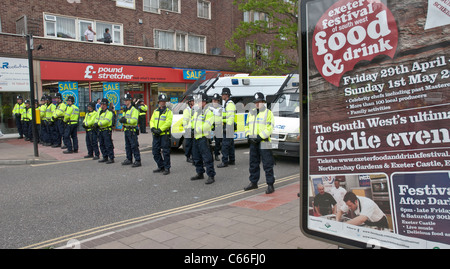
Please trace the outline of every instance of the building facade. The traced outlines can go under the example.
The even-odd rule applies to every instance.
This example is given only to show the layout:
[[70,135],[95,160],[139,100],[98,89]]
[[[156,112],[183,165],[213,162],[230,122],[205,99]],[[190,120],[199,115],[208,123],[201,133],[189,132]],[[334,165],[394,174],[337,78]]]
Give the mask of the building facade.
[[[115,108],[120,114],[120,97],[127,91],[137,97],[141,97],[150,108],[147,115],[148,120],[156,104],[158,94],[164,92],[170,96],[172,102],[176,103],[187,88],[202,74],[209,71],[220,71],[233,74],[228,61],[236,59],[233,53],[225,47],[225,43],[244,16],[231,1],[179,0],[44,0],[5,0],[0,7],[0,81],[1,129],[3,133],[15,132],[15,125],[11,111],[18,94],[29,99],[28,66],[25,34],[33,34],[33,63],[36,98],[40,99],[43,94],[53,94],[59,92],[75,96],[81,111],[85,111],[87,103],[105,97],[115,104]],[[106,33],[107,28],[112,40],[109,44]]]

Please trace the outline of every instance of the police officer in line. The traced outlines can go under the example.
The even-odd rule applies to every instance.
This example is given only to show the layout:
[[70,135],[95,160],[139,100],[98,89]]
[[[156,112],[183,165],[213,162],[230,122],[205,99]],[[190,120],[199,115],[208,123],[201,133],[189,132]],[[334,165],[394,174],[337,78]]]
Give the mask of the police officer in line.
[[53,115],[53,119],[55,123],[56,139],[55,143],[51,147],[54,148],[60,147],[63,149],[67,148],[67,144],[66,146],[65,142],[63,147],[61,147],[62,143],[63,138],[65,133],[65,125],[63,119],[64,121],[65,111],[67,106],[62,101],[62,94],[60,93],[56,93],[55,95],[56,103],[56,107],[55,111]]
[[194,99],[192,95],[188,95],[190,96],[187,96],[187,106],[183,111],[183,128],[185,132],[184,135],[184,145],[183,145],[186,158],[186,162],[193,163],[192,156],[192,149],[194,132],[192,128],[192,122],[194,111],[193,107],[194,105]]
[[104,157],[98,161],[101,163],[106,162],[104,163],[108,164],[114,163],[114,146],[112,140],[112,130],[113,112],[108,109],[109,100],[104,97],[101,101],[101,107],[98,112],[98,117],[96,122],[93,127],[99,129],[99,134],[98,136],[99,140],[100,150],[103,156]]
[[267,187],[266,194],[274,193],[274,187],[273,185],[275,181],[273,168],[274,164],[274,161],[270,145],[270,137],[273,130],[274,123],[273,114],[266,106],[265,95],[258,91],[255,96],[254,102],[256,107],[250,110],[246,121],[245,128],[246,136],[250,145],[249,166],[250,177],[249,175],[250,184],[243,189],[246,191],[258,188],[257,182],[258,183],[260,176],[260,162],[262,162],[266,178]]
[[82,124],[83,128],[86,130],[86,134],[85,139],[88,155],[84,156],[84,158],[93,158],[93,160],[98,160],[100,155],[98,144],[98,130],[94,126],[98,117],[98,113],[95,109],[96,104],[94,102],[90,102],[87,107],[87,112]]
[[25,138],[25,141],[29,141],[33,139],[32,132],[32,112],[31,103],[28,99],[24,101],[25,107],[21,115],[22,132]]
[[166,106],[166,102],[168,102],[168,97],[164,94],[160,94],[158,97],[158,108],[153,113],[150,122],[150,126],[153,136],[152,151],[154,159],[157,165],[157,169],[153,170],[154,173],[158,173],[162,172],[164,176],[170,173],[171,162],[170,161],[170,131],[172,123],[173,114],[171,110]]
[[56,105],[52,103],[52,98],[51,96],[47,96],[47,105],[45,114],[47,131],[48,136],[48,140],[46,144],[43,145],[47,146],[51,146],[56,143],[57,138],[55,124],[53,119],[53,115],[56,109]]
[[223,120],[223,116],[222,113],[223,109],[221,104],[222,98],[218,93],[215,93],[212,98],[212,104],[209,108],[213,113],[213,126],[212,130],[214,131],[214,143],[215,141],[214,152],[215,160],[220,161],[219,157],[222,145],[223,123],[222,125]]
[[205,167],[208,178],[205,184],[211,184],[215,182],[214,178],[216,174],[214,167],[214,163],[212,155],[210,149],[210,145],[208,139],[210,137],[213,120],[213,113],[209,108],[205,108],[207,101],[208,97],[205,93],[201,93],[201,107],[196,108],[194,113],[192,127],[194,128],[193,155],[193,159],[196,170],[196,175],[190,179],[195,180],[204,179]]
[[20,139],[24,138],[24,135],[22,123],[21,118],[22,120],[22,113],[23,113],[25,109],[25,105],[23,102],[23,97],[19,95],[18,97],[17,95],[17,102],[14,107],[12,111],[12,112],[15,117],[15,121],[17,129],[18,129],[19,137],[18,139]]
[[140,132],[141,133],[147,133],[146,128],[146,116],[148,108],[148,106],[144,104],[144,103],[143,99],[139,99],[138,104],[136,107],[138,109],[139,113],[139,117],[138,121]]
[[[40,117],[39,120],[40,121],[36,120],[35,119],[36,124],[36,128],[37,134],[36,132],[36,137],[33,136],[32,124],[31,123],[30,129],[31,135],[34,137],[29,141],[32,142],[33,142],[34,139],[37,139],[37,143],[40,143],[40,138],[41,124]],[[33,109],[38,110],[39,110],[39,104],[37,99],[35,99],[35,108]],[[37,119],[37,117],[39,117],[41,116],[37,114],[39,114],[38,111],[36,111],[36,118]]]
[[231,99],[231,92],[229,88],[223,88],[221,95],[224,102],[223,107],[223,128],[222,151],[222,162],[216,166],[219,168],[227,167],[229,165],[235,165],[235,152],[234,141],[235,121],[236,107],[234,103]]
[[[119,119],[119,122],[123,124],[124,130],[125,139],[126,159],[122,163],[122,165],[132,165],[132,167],[137,167],[141,166],[141,159],[138,140],[138,130],[139,110],[132,105],[132,98],[131,94],[127,93],[124,97],[125,104],[126,106],[124,110],[125,115]],[[135,161],[133,164],[133,157],[134,156]]]
[[47,102],[46,104],[47,96],[45,95],[43,95],[40,100],[41,101],[41,105],[39,107],[41,124],[40,125],[40,144],[44,145],[44,144],[48,143],[48,136],[47,127],[46,116]]
[[64,119],[64,123],[66,126],[64,130],[64,144],[68,147],[63,153],[65,154],[78,153],[78,139],[77,134],[79,114],[79,109],[74,103],[76,99],[72,96],[67,96],[67,107],[65,113]]

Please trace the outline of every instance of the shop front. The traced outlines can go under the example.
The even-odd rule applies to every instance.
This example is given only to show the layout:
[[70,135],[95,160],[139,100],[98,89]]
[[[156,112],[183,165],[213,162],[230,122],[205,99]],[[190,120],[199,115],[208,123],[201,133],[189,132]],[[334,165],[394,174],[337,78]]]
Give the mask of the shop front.
[[[153,110],[157,107],[158,95],[163,92],[169,96],[172,103],[176,103],[181,100],[182,95],[190,85],[196,80],[196,76],[192,75],[187,77],[186,74],[200,74],[206,71],[157,67],[83,63],[47,61],[40,61],[40,70],[42,85],[42,94],[53,94],[59,91],[64,95],[74,95],[81,112],[80,116],[83,117],[88,103],[93,102],[103,98],[108,98],[113,105],[119,119],[121,117],[123,101],[121,97],[128,92],[136,99],[142,99],[148,107],[147,116],[147,126]],[[116,124],[116,128],[121,128],[120,124]]]
[[0,57],[0,130],[2,134],[17,133],[17,130],[14,117],[12,111],[17,101],[17,96],[23,96],[24,100],[29,99],[30,94],[29,74],[28,59]]

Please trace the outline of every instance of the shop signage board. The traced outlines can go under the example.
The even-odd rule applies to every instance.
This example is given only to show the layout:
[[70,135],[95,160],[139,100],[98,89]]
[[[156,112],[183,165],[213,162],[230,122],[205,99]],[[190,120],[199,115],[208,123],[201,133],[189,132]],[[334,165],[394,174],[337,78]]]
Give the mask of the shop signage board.
[[121,110],[120,101],[120,83],[116,82],[104,82],[103,85],[103,98],[108,98],[109,102],[113,104],[116,111],[117,111]]
[[29,71],[28,60],[26,59],[0,57],[0,92],[26,92],[30,90],[29,79]]
[[71,81],[67,81],[61,82],[62,81],[58,82],[58,92],[62,94],[63,102],[66,102],[68,96],[73,96],[75,100],[74,104],[79,107],[79,100],[78,95],[79,97],[78,90],[78,82]]
[[183,78],[183,73],[181,69],[158,67],[124,65],[99,64],[87,63],[61,62],[51,61],[40,61],[41,75],[41,79],[50,81],[54,80],[61,81],[95,81],[118,82],[162,82],[181,83],[186,82]]
[[[450,248],[450,15],[450,2],[445,0],[386,1],[382,0],[301,0],[302,93],[304,100],[301,118],[303,157],[301,163],[302,182],[301,199],[301,229],[308,236],[349,247],[416,248]],[[334,199],[324,199],[327,191]]]

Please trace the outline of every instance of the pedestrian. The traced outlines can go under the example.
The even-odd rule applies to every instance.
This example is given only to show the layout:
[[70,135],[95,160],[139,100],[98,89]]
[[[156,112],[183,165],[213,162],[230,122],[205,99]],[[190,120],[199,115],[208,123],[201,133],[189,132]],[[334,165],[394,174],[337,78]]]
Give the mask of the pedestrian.
[[114,163],[114,146],[112,140],[112,127],[113,113],[108,109],[109,101],[106,97],[101,100],[101,108],[98,113],[98,117],[94,127],[99,129],[99,140],[100,150],[103,156],[104,157],[98,161],[101,163],[105,162],[107,164]]
[[12,112],[15,116],[15,120],[17,129],[18,129],[19,137],[18,139],[20,139],[24,138],[24,135],[22,123],[21,118],[22,120],[22,115],[25,109],[25,105],[23,102],[23,98],[20,94],[18,97],[17,95],[17,102],[14,107],[12,111]]
[[109,32],[109,28],[106,28],[105,31],[104,36],[103,34],[104,38],[104,43],[112,43],[112,39],[110,34]]
[[215,182],[215,178],[216,173],[214,169],[214,162],[210,148],[209,138],[211,134],[211,130],[213,122],[213,112],[209,109],[205,108],[208,98],[205,92],[200,95],[201,107],[199,107],[195,110],[193,118],[194,137],[192,153],[193,151],[193,160],[196,170],[196,175],[190,179],[195,180],[204,179],[205,167],[208,178],[205,184],[211,184]]
[[183,111],[183,119],[184,139],[184,143],[183,145],[186,158],[186,162],[193,163],[192,156],[192,147],[194,136],[194,131],[192,128],[192,123],[194,111],[193,107],[194,105],[194,99],[192,95],[188,95],[190,96],[187,96],[187,106]]
[[213,126],[212,130],[214,131],[214,141],[215,143],[214,147],[214,151],[215,161],[220,161],[219,157],[222,145],[222,141],[223,127],[222,121],[223,117],[222,112],[223,109],[221,103],[222,97],[217,93],[213,95],[212,100],[212,104],[213,105],[208,108],[213,112]]
[[93,42],[94,40],[94,35],[96,35],[96,34],[95,30],[94,32],[91,25],[88,25],[88,29],[86,30],[84,34],[85,40],[89,42]]
[[249,160],[249,169],[250,177],[249,175],[250,184],[244,188],[245,191],[258,188],[257,182],[258,183],[260,176],[260,163],[261,161],[265,172],[267,186],[266,194],[274,193],[274,184],[275,180],[273,168],[274,164],[274,161],[270,145],[270,136],[273,130],[274,123],[273,114],[266,106],[265,98],[263,93],[257,92],[254,97],[255,97],[254,102],[256,107],[250,110],[246,120],[245,129],[246,136],[248,139],[250,149]]
[[63,137],[65,133],[65,129],[64,118],[67,106],[66,105],[62,100],[62,94],[60,93],[56,93],[55,96],[56,104],[56,108],[53,115],[53,121],[55,122],[55,126],[56,140],[52,146],[52,148],[62,147],[60,148],[63,149],[67,148],[67,145],[61,146],[62,144]]
[[45,116],[46,117],[47,127],[48,140],[46,144],[43,145],[48,146],[52,146],[56,141],[57,137],[56,132],[56,128],[55,123],[53,119],[53,115],[56,109],[56,105],[52,103],[52,98],[49,94],[47,97],[47,104]]
[[21,117],[22,131],[25,138],[26,139],[23,140],[28,141],[32,140],[32,111],[30,99],[29,101],[28,99],[24,101],[25,107],[21,115]]
[[40,129],[40,144],[44,145],[44,144],[48,143],[47,123],[46,120],[46,111],[47,107],[46,100],[47,99],[46,95],[43,95],[40,100],[41,102],[40,107],[39,105],[40,117],[40,122],[41,120]]
[[100,155],[98,144],[98,131],[94,126],[98,117],[98,113],[95,109],[95,104],[94,102],[90,102],[87,107],[87,113],[82,124],[83,127],[86,131],[86,136],[85,138],[88,155],[84,156],[84,158],[93,158],[93,160],[98,160]]
[[146,128],[146,116],[148,108],[145,104],[143,99],[140,99],[138,103],[137,108],[139,112],[139,117],[138,121],[139,125],[140,133],[147,133]]
[[98,97],[97,102],[95,106],[95,110],[98,111],[101,107],[101,98],[99,98]]
[[[138,140],[138,136],[139,132],[138,126],[139,110],[132,105],[132,99],[131,94],[127,93],[124,97],[125,104],[126,106],[124,110],[125,115],[120,118],[119,122],[123,124],[124,128],[126,159],[122,163],[122,165],[132,165],[132,167],[141,167],[141,159]],[[134,156],[135,161],[133,164],[133,157]]]
[[76,99],[72,96],[67,96],[67,108],[65,113],[64,122],[66,124],[64,136],[64,144],[68,147],[63,153],[65,154],[78,153],[78,139],[77,134],[79,114],[79,109],[74,103]]
[[234,141],[235,121],[236,107],[234,103],[231,99],[231,92],[229,88],[223,88],[221,95],[224,102],[223,107],[223,127],[222,150],[222,162],[216,166],[219,168],[227,167],[229,165],[235,165],[235,152]]
[[162,172],[164,176],[170,173],[171,162],[170,164],[170,130],[172,122],[173,114],[171,110],[165,105],[168,101],[168,97],[164,94],[160,94],[158,97],[158,107],[153,113],[150,122],[150,128],[153,135],[152,148],[153,157],[157,165],[157,169],[152,171],[155,173],[159,173]]

